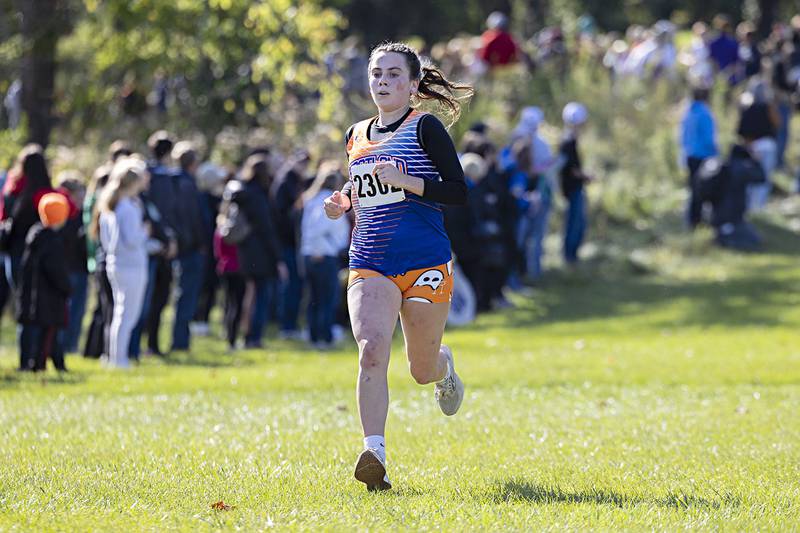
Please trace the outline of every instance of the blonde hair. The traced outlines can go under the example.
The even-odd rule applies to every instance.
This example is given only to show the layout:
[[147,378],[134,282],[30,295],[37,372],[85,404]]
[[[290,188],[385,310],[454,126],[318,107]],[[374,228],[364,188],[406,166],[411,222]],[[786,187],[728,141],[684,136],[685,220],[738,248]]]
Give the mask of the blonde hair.
[[197,150],[191,141],[180,141],[172,148],[172,158],[179,162],[181,169],[185,170],[187,169],[198,160]]
[[126,156],[118,160],[114,165],[110,173],[108,182],[102,191],[98,203],[100,212],[113,212],[124,193],[128,192],[132,187],[145,178],[146,166],[140,158],[133,156]]

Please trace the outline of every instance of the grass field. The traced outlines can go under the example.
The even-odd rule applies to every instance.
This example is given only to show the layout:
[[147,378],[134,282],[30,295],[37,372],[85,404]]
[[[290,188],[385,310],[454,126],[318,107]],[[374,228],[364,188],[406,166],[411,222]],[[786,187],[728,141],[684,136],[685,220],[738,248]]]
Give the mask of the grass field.
[[[554,274],[513,310],[482,317],[474,326],[446,333],[468,389],[461,411],[451,419],[440,415],[429,387],[417,387],[408,374],[398,343],[390,371],[391,405],[387,434],[390,476],[396,488],[388,493],[368,493],[351,476],[361,439],[354,397],[357,364],[352,345],[323,356],[288,342],[272,343],[266,351],[225,355],[220,341],[200,340],[193,356],[175,356],[167,364],[150,360],[128,373],[110,372],[74,356],[69,359],[70,375],[19,376],[12,370],[17,359],[6,327],[0,368],[0,530],[263,530],[271,527],[324,530],[476,530],[651,529],[798,530],[800,512],[800,236],[766,223],[770,253],[738,256],[710,248],[706,236],[673,235],[642,246],[629,260],[596,259],[575,272]],[[210,507],[221,500],[232,508],[217,511]]]

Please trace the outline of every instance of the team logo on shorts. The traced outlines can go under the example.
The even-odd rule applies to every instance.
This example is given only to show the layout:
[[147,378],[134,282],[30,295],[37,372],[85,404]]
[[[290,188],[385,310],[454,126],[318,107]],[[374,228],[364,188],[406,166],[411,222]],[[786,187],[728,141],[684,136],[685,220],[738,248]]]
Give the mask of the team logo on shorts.
[[[444,273],[438,269],[430,269],[421,273],[414,282],[412,286],[415,287],[428,287],[435,293],[444,282]],[[432,303],[432,300],[421,296],[412,296],[407,298],[408,301],[412,301],[424,303]]]
[[414,283],[413,286],[428,286],[435,292],[444,280],[443,273],[439,270],[435,269],[425,271],[421,274]]
[[[434,268],[419,269],[387,276],[399,289],[404,300],[423,303],[443,303],[451,301],[453,268],[452,261]],[[365,279],[381,276],[378,272],[368,269],[350,269],[348,289]]]

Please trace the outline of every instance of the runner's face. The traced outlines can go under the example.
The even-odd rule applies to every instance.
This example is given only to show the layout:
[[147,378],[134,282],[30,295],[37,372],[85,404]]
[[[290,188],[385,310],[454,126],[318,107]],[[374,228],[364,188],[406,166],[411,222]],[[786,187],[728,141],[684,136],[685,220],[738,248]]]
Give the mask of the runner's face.
[[371,95],[377,107],[384,112],[392,112],[409,106],[411,94],[417,91],[418,81],[410,79],[409,67],[405,58],[402,54],[394,52],[379,52],[373,57],[369,69],[369,82]]

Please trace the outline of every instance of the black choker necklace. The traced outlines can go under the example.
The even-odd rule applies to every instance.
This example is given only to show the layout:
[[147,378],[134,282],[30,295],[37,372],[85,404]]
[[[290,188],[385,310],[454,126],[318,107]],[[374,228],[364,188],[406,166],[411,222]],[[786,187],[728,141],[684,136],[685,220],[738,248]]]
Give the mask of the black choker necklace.
[[393,131],[397,125],[401,122],[407,117],[411,110],[409,109],[404,113],[402,117],[396,121],[388,125],[384,126],[380,125],[378,122],[379,119],[374,122],[373,126],[377,133],[388,133]]

